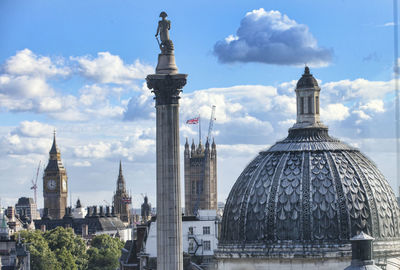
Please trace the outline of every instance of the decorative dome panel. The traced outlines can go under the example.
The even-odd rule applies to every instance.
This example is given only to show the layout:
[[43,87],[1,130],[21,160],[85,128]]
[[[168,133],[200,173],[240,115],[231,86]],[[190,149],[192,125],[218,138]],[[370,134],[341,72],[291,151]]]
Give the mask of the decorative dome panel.
[[290,240],[303,243],[308,242],[320,243],[325,242],[348,243],[349,239],[362,231],[378,239],[400,238],[399,220],[400,216],[395,196],[390,186],[374,164],[358,150],[328,136],[325,129],[313,129],[314,135],[304,136],[308,130],[291,130],[291,135],[286,139],[272,146],[268,151],[262,152],[251,162],[239,177],[231,191],[225,207],[220,243],[223,245],[229,243],[268,243],[284,240]]

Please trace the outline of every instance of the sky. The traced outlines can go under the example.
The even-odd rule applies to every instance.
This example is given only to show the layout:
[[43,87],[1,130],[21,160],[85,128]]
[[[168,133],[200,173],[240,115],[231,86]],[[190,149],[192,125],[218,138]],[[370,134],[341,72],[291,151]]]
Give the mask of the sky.
[[[321,87],[321,119],[330,129],[330,134],[358,148],[375,162],[397,193],[395,169],[393,54],[393,19],[392,0],[351,1],[274,0],[266,1],[207,1],[57,0],[1,0],[0,5],[0,189],[1,206],[14,205],[21,196],[33,197],[32,184],[39,162],[47,164],[54,128],[57,132],[57,141],[68,176],[70,196],[73,203],[79,198],[85,206],[111,203],[116,184],[120,159],[134,207],[139,207],[146,193],[155,206],[155,112],[153,95],[144,82],[146,75],[154,73],[159,50],[155,36],[160,11],[166,11],[171,22],[170,38],[174,41],[176,62],[180,72],[189,76],[180,101],[180,139],[182,157],[185,139],[198,141],[198,126],[185,124],[186,120],[201,114],[203,143],[207,132],[212,105],[216,105],[216,118],[212,135],[217,143],[218,161],[218,201],[224,202],[239,174],[257,154],[286,136],[296,117],[294,88],[307,63]],[[38,206],[43,207],[43,165],[39,173]],[[181,188],[183,193],[183,162],[181,156]]]

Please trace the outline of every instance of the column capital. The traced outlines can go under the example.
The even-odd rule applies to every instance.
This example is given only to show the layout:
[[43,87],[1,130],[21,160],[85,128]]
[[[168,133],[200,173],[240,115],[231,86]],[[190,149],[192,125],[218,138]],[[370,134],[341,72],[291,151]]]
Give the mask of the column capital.
[[156,105],[179,104],[179,99],[180,99],[179,95],[182,90],[181,89],[186,85],[187,79],[188,74],[151,74],[146,77],[147,87],[152,90],[155,95]]

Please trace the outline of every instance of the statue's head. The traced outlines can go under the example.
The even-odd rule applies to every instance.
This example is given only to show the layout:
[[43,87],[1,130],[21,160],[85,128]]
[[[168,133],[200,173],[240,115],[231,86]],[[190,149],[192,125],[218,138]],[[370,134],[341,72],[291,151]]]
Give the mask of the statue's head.
[[149,203],[148,202],[148,197],[146,196],[145,195],[144,200],[145,204]]
[[166,12],[162,11],[159,16],[160,17],[164,19],[168,16]]

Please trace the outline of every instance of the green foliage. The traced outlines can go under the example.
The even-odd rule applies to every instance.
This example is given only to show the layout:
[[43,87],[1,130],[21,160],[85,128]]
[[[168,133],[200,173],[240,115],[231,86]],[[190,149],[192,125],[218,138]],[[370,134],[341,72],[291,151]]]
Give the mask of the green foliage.
[[124,243],[117,238],[113,238],[108,235],[99,235],[94,237],[91,243],[91,247],[87,250],[85,242],[80,236],[76,236],[71,228],[56,227],[56,229],[48,231],[44,233],[38,230],[32,231],[21,231],[20,234],[23,241],[28,244],[28,248],[31,254],[31,270],[113,270],[118,268],[119,264],[119,259]]
[[113,270],[119,267],[119,258],[121,255],[121,250],[124,244],[117,238],[112,238],[108,235],[103,234],[94,237],[91,242],[91,246],[87,252],[89,255],[88,268],[91,270]]
[[56,229],[49,231],[44,234],[44,238],[46,239],[50,249],[55,253],[58,260],[62,266],[62,269],[71,270],[82,270],[87,268],[87,261],[88,257],[86,251],[86,246],[84,240],[80,237],[76,236],[71,228],[66,229],[62,227],[57,227]]
[[42,232],[37,230],[38,231],[21,231],[20,235],[23,240],[23,242],[28,243],[28,250],[30,251],[31,261],[31,270],[62,270],[61,266],[58,262],[56,257],[53,251],[49,247],[46,240],[44,238]]

